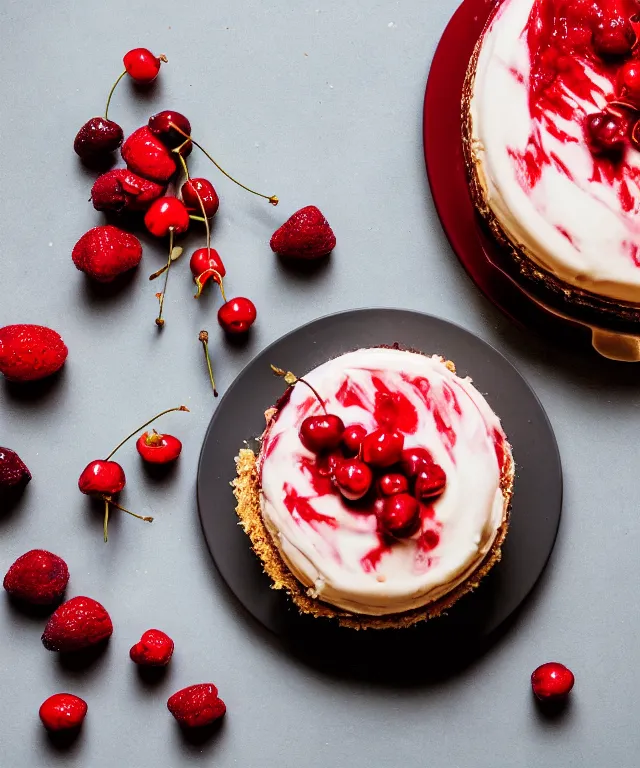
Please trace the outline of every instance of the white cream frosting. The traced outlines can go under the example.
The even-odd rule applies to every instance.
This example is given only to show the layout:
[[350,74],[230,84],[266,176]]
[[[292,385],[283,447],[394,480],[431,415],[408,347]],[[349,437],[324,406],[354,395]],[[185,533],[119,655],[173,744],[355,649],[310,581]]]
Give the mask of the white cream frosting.
[[[309,589],[309,594],[342,609],[365,615],[387,615],[421,607],[449,593],[476,570],[490,550],[506,515],[508,502],[501,488],[500,449],[511,455],[498,418],[469,379],[460,379],[447,368],[442,359],[399,350],[375,348],[349,353],[323,364],[304,377],[322,396],[329,412],[339,415],[346,425],[361,424],[370,432],[378,427],[373,416],[375,395],[381,381],[390,391],[405,396],[418,414],[414,434],[405,434],[405,447],[425,447],[448,474],[445,492],[433,505],[433,517],[424,519],[420,532],[410,539],[396,542],[386,550],[374,567],[365,559],[380,546],[375,514],[353,511],[337,491],[318,496],[302,462],[316,459],[299,441],[299,427],[305,417],[321,413],[321,407],[304,384],[294,386],[290,399],[266,432],[260,457],[262,514],[266,525],[290,571]],[[323,520],[305,521],[296,511],[290,512],[292,494],[303,498]],[[440,535],[437,545],[428,552],[419,544],[428,529]],[[359,403],[337,396],[344,384],[356,392]]]
[[[489,207],[512,242],[522,247],[531,259],[566,283],[603,296],[629,302],[640,302],[640,263],[637,246],[640,242],[640,190],[634,173],[640,169],[640,153],[630,146],[624,157],[624,179],[633,210],[624,210],[618,182],[610,183],[594,174],[594,159],[584,139],[583,118],[598,111],[614,96],[611,82],[597,73],[586,60],[580,62],[594,86],[593,95],[596,104],[580,99],[575,93],[567,92],[567,98],[577,109],[577,118],[569,120],[547,113],[552,122],[575,141],[559,140],[541,121],[532,118],[529,105],[530,54],[525,30],[536,0],[504,0],[485,33],[478,59],[471,104],[472,134],[478,176],[486,194]],[[540,141],[547,155],[558,158],[558,163],[543,164],[541,179],[529,190],[521,182],[511,151],[524,153],[533,131],[540,131]],[[570,171],[571,179],[562,169],[560,164]]]

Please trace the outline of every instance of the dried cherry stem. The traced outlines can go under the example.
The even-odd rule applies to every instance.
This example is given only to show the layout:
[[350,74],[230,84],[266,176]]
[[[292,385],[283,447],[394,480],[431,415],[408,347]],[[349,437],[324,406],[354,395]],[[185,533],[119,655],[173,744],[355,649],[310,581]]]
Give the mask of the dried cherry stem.
[[202,330],[199,335],[199,340],[203,346],[205,357],[208,369],[209,376],[211,383],[214,397],[218,397],[218,392],[215,383],[212,368],[208,347],[209,335],[206,330]]
[[167,287],[169,274],[172,262],[174,234],[174,229],[172,226],[169,230],[169,255],[167,263],[164,270],[165,276],[164,285],[162,291],[159,295],[159,314],[155,321],[156,325],[160,328],[163,328],[165,322],[162,316],[163,313],[164,303]]
[[[275,206],[280,202],[276,195],[267,196],[254,190],[239,182],[221,167],[217,162],[198,142],[172,122],[168,124],[187,140],[190,140],[215,166],[220,172],[233,182],[250,193],[267,200],[271,204]],[[180,150],[181,146],[177,149]]]
[[113,498],[109,496],[104,496],[103,498],[105,505],[103,528],[104,543],[108,543],[108,531],[109,509],[112,506],[140,520],[150,523],[153,522],[154,518],[147,516],[142,516],[132,512],[113,500]]
[[108,95],[108,99],[107,99],[105,111],[105,120],[109,119],[108,118],[108,113],[111,100],[114,92],[117,86],[121,80],[125,77],[127,73],[126,68],[119,76],[113,85]]
[[[115,449],[107,456],[106,461],[109,461],[118,450],[127,442],[141,431],[161,417],[169,413],[178,411],[185,412],[189,412],[189,410],[186,406],[182,405],[181,406],[168,409],[158,414],[146,422],[131,433],[117,445]],[[115,505],[113,501],[109,502]]]
[[307,381],[303,378],[299,378],[290,371],[286,371],[271,364],[271,368],[275,375],[284,379],[286,384],[290,387],[292,387],[299,383],[306,385],[313,393],[319,402],[326,416],[329,415],[324,401],[316,389]]
[[104,542],[107,543],[108,541],[108,531],[109,509],[109,498],[105,496],[104,500],[105,506],[103,526],[103,532]]
[[111,505],[124,512],[142,521],[150,523],[154,522],[154,518],[150,516],[142,516],[138,514],[132,512],[113,500],[112,498],[109,502]]

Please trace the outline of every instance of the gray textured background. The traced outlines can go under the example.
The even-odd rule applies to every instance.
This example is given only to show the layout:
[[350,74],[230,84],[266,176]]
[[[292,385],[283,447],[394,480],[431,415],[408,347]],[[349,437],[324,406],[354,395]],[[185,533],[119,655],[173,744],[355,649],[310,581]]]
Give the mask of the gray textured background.
[[[433,766],[437,768],[512,768],[546,766],[636,767],[638,760],[637,590],[638,562],[637,436],[640,368],[614,365],[581,352],[551,347],[532,333],[516,330],[480,296],[454,259],[431,207],[422,158],[421,108],[429,61],[457,0],[343,1],[128,2],[2,1],[0,172],[2,180],[0,324],[35,321],[60,330],[71,351],[64,375],[35,397],[0,384],[0,443],[18,450],[35,475],[19,506],[0,518],[1,571],[28,548],[46,547],[67,558],[72,574],[69,594],[88,594],[106,604],[116,628],[107,652],[86,670],[65,668],[39,644],[43,620],[25,617],[0,599],[0,763],[3,768],[58,766],[150,768],[200,764],[252,768]],[[254,353],[285,332],[328,311],[377,305],[420,309],[457,321],[496,345],[519,366],[541,397],[556,430],[567,478],[564,522],[551,567],[515,626],[483,657],[451,679],[407,689],[332,678],[290,657],[231,598],[212,566],[202,538],[195,505],[195,468],[212,401],[196,335],[203,326],[211,331],[220,388],[224,390]],[[157,305],[145,276],[162,263],[163,248],[149,243],[140,273],[119,292],[93,290],[71,264],[70,251],[78,236],[101,219],[86,201],[93,176],[80,167],[71,147],[75,132],[88,117],[99,113],[126,49],[143,44],[170,57],[155,90],[137,95],[128,83],[118,90],[110,114],[129,132],[162,107],[178,108],[192,119],[194,134],[246,182],[282,198],[277,210],[243,194],[194,155],[193,169],[213,178],[222,200],[214,237],[229,270],[228,291],[253,297],[260,319],[247,348],[226,347],[217,332],[213,291],[196,305],[185,261],[171,278],[166,331],[158,338],[153,321]],[[183,438],[186,450],[174,474],[160,482],[144,474],[132,445],[120,454],[129,479],[123,499],[132,509],[158,517],[152,527],[114,515],[109,546],[102,544],[100,516],[76,490],[77,476],[88,460],[108,452],[124,433],[157,410],[185,402],[193,413],[168,416],[161,426]],[[285,271],[268,249],[269,235],[282,219],[309,202],[323,209],[340,243],[327,267],[305,277]],[[201,745],[184,741],[165,707],[166,696],[186,684],[215,680],[230,712],[218,736]],[[59,689],[75,691],[90,703],[81,739],[65,752],[50,745],[36,716],[41,700]],[[572,666],[578,680],[571,706],[561,719],[547,720],[536,709],[527,684],[531,669],[552,658]],[[155,685],[144,684],[128,659],[128,647],[151,625],[172,634],[178,647],[167,677]],[[415,665],[435,663],[427,648]]]

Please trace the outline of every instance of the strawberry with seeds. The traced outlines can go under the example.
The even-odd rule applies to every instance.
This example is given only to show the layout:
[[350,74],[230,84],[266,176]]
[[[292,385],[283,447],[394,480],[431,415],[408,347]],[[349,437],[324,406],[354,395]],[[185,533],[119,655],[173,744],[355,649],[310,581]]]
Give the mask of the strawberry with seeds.
[[0,327],[0,371],[9,381],[22,382],[36,381],[54,374],[64,365],[69,351],[58,333],[44,326],[24,324]]
[[87,597],[79,596],[71,599],[59,606],[49,619],[42,636],[42,642],[45,648],[50,651],[66,653],[82,650],[96,645],[108,639],[113,634],[113,627],[111,619],[105,608],[99,602]]
[[336,238],[327,220],[316,206],[308,206],[293,214],[273,235],[270,242],[271,249],[280,256],[287,258],[305,260],[315,260],[328,255],[335,248]]
[[142,257],[142,247],[140,241],[133,235],[113,225],[105,225],[92,228],[79,239],[72,251],[72,259],[77,269],[83,272],[96,281],[104,283],[111,282],[121,274],[138,266]]

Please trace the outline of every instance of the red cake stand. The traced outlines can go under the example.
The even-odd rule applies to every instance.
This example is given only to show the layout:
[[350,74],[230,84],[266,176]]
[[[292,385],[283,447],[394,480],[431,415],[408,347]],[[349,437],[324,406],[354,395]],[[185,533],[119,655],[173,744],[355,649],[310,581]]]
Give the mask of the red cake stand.
[[499,246],[482,226],[471,197],[463,155],[462,138],[462,92],[468,64],[489,17],[502,0],[464,0],[445,30],[433,59],[425,95],[423,125],[425,160],[434,203],[444,230],[455,252],[472,279],[489,300],[516,322],[529,328],[533,328],[554,339],[586,347],[590,343],[598,353],[611,359],[632,362],[640,362],[640,337],[613,332],[607,329],[586,325],[547,306],[523,289],[500,268]]

